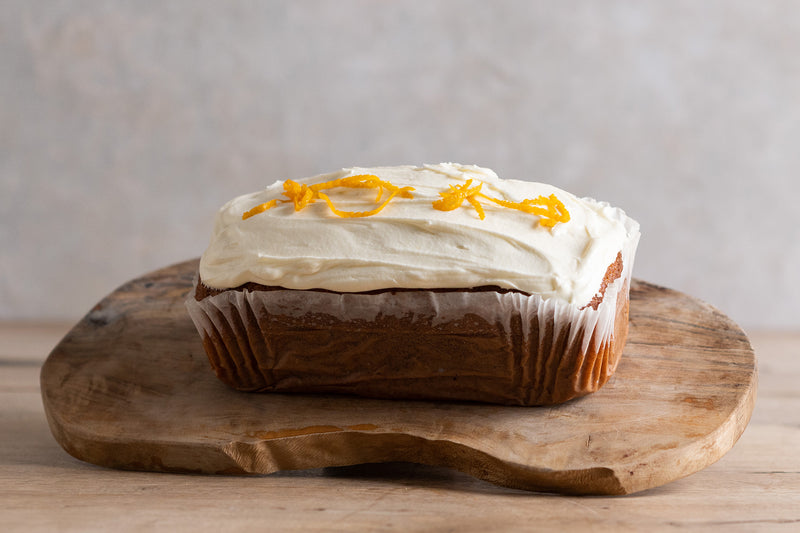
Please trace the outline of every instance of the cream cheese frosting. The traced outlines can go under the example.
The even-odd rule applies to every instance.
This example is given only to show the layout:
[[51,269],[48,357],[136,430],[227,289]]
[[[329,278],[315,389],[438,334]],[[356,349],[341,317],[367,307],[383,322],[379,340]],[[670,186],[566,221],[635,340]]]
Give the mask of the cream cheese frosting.
[[[551,185],[499,178],[491,169],[443,162],[437,165],[353,168],[294,181],[310,185],[350,176],[372,174],[399,187],[413,187],[413,198],[394,197],[379,214],[361,218],[341,218],[321,199],[296,212],[292,202],[283,203],[284,182],[278,181],[261,191],[233,198],[218,211],[209,245],[200,261],[200,280],[210,288],[229,289],[250,282],[293,289],[326,289],[343,293],[395,288],[429,289],[495,286],[558,299],[576,305],[586,305],[598,291],[606,271],[627,244],[638,241],[638,224],[619,209],[588,198],[582,199]],[[472,179],[472,186],[482,183],[482,194],[513,202],[554,194],[565,205],[571,220],[548,227],[540,223],[539,216],[484,201],[485,218],[481,220],[475,208],[466,201],[453,211],[439,211],[431,205],[452,185],[462,185]],[[376,208],[375,189],[340,189],[327,191],[337,208],[344,211],[368,211]],[[275,199],[279,201],[274,207],[245,219],[241,216],[256,206]]]

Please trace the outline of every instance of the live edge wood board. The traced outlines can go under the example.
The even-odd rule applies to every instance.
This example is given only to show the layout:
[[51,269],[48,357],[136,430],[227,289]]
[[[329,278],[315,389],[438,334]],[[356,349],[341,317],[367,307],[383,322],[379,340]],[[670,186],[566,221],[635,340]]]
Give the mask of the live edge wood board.
[[198,265],[195,259],[147,274],[124,285],[97,304],[67,335],[48,357],[40,375],[43,401],[52,433],[63,448],[78,459],[111,468],[205,474],[266,474],[278,471],[394,461],[406,461],[451,467],[497,484],[521,489],[579,494],[627,494],[660,485],[705,468],[727,452],[745,429],[754,407],[757,377],[755,357],[747,337],[737,325],[714,308],[685,294],[637,280],[631,285],[630,336],[616,373],[600,392],[551,408],[510,407],[465,403],[372,400],[355,397],[240,393],[226,387],[214,376],[184,304]]

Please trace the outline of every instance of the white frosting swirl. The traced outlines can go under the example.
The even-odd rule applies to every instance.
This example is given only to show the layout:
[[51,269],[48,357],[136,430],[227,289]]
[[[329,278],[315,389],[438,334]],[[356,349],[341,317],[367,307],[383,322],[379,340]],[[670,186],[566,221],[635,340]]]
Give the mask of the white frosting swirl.
[[[200,280],[210,288],[225,289],[251,282],[293,289],[325,289],[342,292],[355,292],[391,288],[467,288],[492,285],[558,299],[577,305],[586,305],[597,292],[606,271],[627,242],[638,239],[638,225],[621,210],[591,199],[581,199],[548,184],[499,179],[492,169],[445,163],[436,165],[363,168],[347,168],[335,173],[295,180],[309,185],[352,175],[373,174],[399,187],[414,186],[413,199],[395,197],[379,214],[361,218],[344,218],[334,215],[322,199],[296,212],[292,203],[280,203],[273,208],[244,220],[241,215],[255,206],[273,199],[283,199],[283,182],[277,182],[262,191],[234,198],[219,210],[210,243],[200,262]],[[453,211],[438,211],[431,206],[450,185],[461,185],[470,179],[483,183],[482,194],[515,202],[555,194],[569,211],[571,221],[549,228],[539,224],[538,216],[483,201],[484,221],[467,201]],[[365,212],[376,207],[374,189],[336,189],[328,192],[339,210]]]

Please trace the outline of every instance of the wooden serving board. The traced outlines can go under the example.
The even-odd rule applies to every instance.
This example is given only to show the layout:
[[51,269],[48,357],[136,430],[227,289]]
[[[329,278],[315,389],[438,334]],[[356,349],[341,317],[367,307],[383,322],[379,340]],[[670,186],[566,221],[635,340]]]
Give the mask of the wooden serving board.
[[600,392],[556,407],[509,407],[468,403],[372,400],[355,397],[241,393],[228,388],[215,378],[184,304],[198,263],[195,259],[153,272],[123,285],[95,306],[54,349],[41,370],[41,387],[44,405],[53,435],[66,451],[81,460],[108,467],[152,471],[221,474],[259,473],[391,461],[406,461],[451,467],[500,485],[532,490],[590,494],[625,494],[657,486],[698,471],[717,460],[733,446],[749,421],[756,395],[756,361],[747,337],[732,321],[709,305],[675,291],[635,280],[631,289],[630,336],[617,372]]

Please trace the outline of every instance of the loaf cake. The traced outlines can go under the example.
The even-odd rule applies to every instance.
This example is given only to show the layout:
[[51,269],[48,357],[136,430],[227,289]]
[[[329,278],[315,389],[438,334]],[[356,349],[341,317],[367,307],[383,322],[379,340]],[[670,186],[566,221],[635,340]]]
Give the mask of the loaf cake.
[[379,398],[473,401],[525,406],[557,404],[598,390],[615,371],[627,336],[630,278],[639,235],[638,224],[619,209],[591,199],[582,199],[547,184],[501,179],[488,168],[448,163],[435,165],[343,169],[337,173],[277,182],[261,191],[233,199],[218,211],[210,243],[201,259],[196,283],[186,302],[214,371],[223,382],[240,391],[351,394]]

